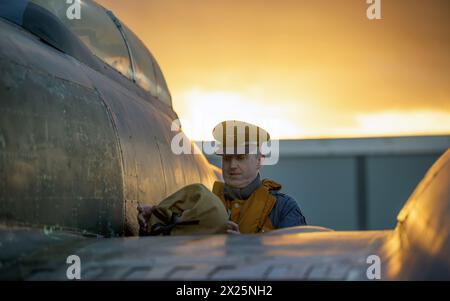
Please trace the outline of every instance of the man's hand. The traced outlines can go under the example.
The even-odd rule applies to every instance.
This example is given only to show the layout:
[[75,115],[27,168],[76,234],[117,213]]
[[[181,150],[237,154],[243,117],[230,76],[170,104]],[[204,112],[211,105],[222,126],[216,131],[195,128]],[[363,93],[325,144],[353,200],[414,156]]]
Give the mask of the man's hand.
[[138,213],[137,217],[140,228],[139,232],[142,232],[147,233],[148,221],[155,207],[156,206],[148,205],[143,205],[145,206],[138,205],[137,207]]
[[232,221],[228,221],[228,225],[229,229],[227,231],[228,234],[232,234],[236,235],[241,234],[239,230],[239,228],[238,224],[237,224]]

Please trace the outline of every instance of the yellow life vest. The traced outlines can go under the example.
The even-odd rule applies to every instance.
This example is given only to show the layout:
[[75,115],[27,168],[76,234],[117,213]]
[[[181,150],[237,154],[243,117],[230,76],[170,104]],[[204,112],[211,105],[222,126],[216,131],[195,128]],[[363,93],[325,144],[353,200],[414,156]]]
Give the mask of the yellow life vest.
[[230,215],[230,220],[239,225],[240,232],[245,234],[262,232],[266,232],[275,229],[268,217],[276,202],[276,198],[268,190],[277,190],[281,189],[281,185],[270,179],[264,179],[261,186],[255,190],[247,200],[229,200],[225,198],[223,191],[224,183],[217,181],[214,184],[212,192],[219,197],[222,201]]

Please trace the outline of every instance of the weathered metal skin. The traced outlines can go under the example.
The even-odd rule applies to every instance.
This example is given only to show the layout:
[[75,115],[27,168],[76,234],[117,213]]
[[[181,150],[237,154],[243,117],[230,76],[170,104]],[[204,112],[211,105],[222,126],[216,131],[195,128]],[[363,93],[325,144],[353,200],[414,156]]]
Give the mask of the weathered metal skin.
[[0,175],[1,179],[0,204],[0,223],[42,227],[47,226],[107,236],[134,235],[138,233],[136,214],[136,204],[156,204],[170,193],[187,184],[199,182],[211,187],[216,175],[202,155],[174,155],[170,148],[171,138],[178,133],[170,131],[170,124],[177,116],[170,107],[153,98],[127,79],[101,62],[104,72],[100,73],[42,42],[34,36],[15,25],[5,21],[0,21],[0,113]]
[[[9,57],[7,53],[15,53],[23,51],[25,40],[17,39],[13,43],[11,33],[6,33],[6,27],[2,22],[1,39],[10,43],[2,43],[2,55],[0,61],[0,82],[1,114],[0,127],[2,144],[0,149],[2,182],[0,216],[1,220],[7,223],[18,223],[30,225],[48,225],[110,235],[123,232],[122,217],[122,179],[120,171],[120,156],[115,135],[103,101],[94,88],[57,76],[49,70],[36,68],[30,60],[25,59],[19,61]],[[58,63],[67,65],[63,69],[74,69],[74,63],[66,59]],[[48,64],[52,66],[50,52],[47,56]],[[30,51],[35,47],[41,47],[37,45],[28,45]],[[55,51],[54,56],[63,56]]]

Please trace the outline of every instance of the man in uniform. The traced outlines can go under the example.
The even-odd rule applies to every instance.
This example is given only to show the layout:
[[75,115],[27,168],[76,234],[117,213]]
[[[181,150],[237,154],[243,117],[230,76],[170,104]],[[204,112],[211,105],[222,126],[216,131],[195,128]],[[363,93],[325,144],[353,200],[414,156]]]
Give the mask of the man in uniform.
[[[222,173],[224,182],[215,182],[211,193],[202,189],[201,197],[207,199],[219,198],[227,210],[229,218],[227,233],[238,234],[261,233],[276,229],[295,226],[306,225],[306,221],[296,200],[290,196],[281,192],[281,185],[273,180],[267,179],[261,180],[260,173],[264,157],[261,151],[262,144],[268,142],[270,138],[269,134],[261,128],[248,123],[237,121],[224,121],[216,126],[213,131],[213,136],[219,143],[219,150],[215,153],[222,157]],[[155,206],[138,207],[138,219],[141,229],[146,229],[148,221],[154,210]],[[198,192],[198,188],[190,185],[178,191],[178,195],[189,195],[189,190],[193,189]]]

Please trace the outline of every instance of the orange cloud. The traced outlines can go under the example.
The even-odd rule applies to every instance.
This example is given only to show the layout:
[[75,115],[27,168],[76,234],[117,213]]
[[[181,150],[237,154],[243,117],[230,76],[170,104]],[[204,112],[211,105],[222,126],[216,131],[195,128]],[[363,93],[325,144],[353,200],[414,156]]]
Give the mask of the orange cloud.
[[[195,139],[210,137],[206,129],[222,118],[241,119],[258,122],[261,126],[272,127],[279,137],[299,138],[306,137],[367,136],[380,135],[450,134],[450,57],[450,0],[408,0],[382,1],[382,20],[370,21],[366,18],[366,1],[292,0],[269,1],[249,0],[240,1],[198,0],[125,1],[111,0],[98,1],[110,9],[144,41],[160,63],[173,96],[174,107],[184,123],[189,136]],[[204,127],[195,126],[200,116],[209,116]]]

